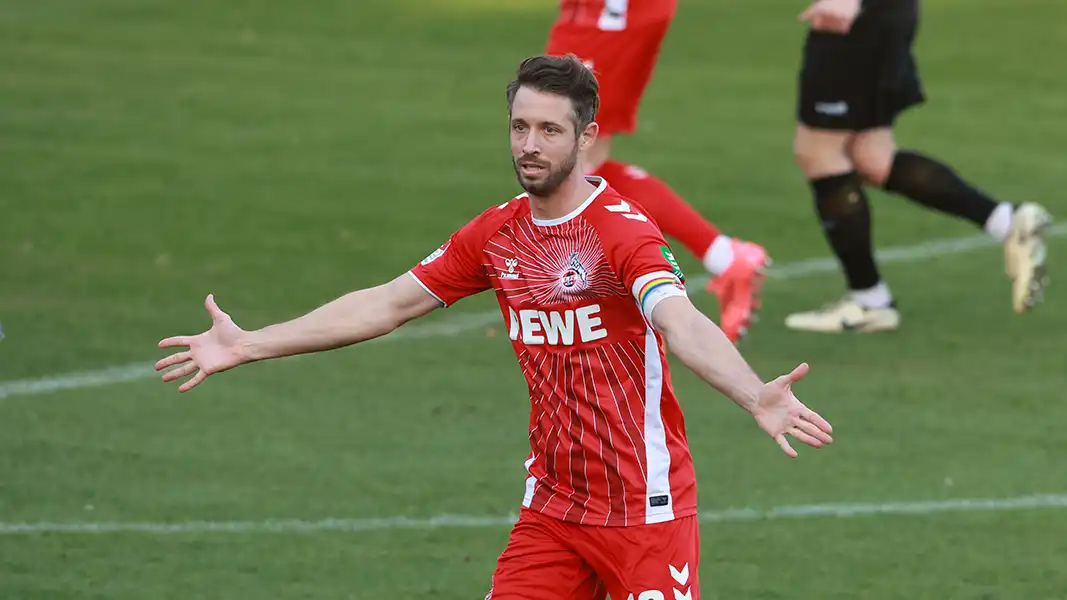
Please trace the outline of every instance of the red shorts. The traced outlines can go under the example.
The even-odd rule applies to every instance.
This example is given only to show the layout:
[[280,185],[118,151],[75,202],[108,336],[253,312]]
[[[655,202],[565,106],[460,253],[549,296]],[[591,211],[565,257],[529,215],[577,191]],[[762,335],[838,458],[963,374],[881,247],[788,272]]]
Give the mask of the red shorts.
[[608,594],[615,600],[699,600],[698,570],[699,558],[699,528],[696,515],[662,523],[624,527],[604,527],[579,525],[558,520],[524,508],[493,574],[493,586],[485,600],[604,600]]
[[667,20],[638,25],[619,31],[606,31],[593,27],[557,22],[551,30],[546,50],[548,55],[562,55],[573,53],[590,65],[597,76],[600,88],[600,108],[596,119],[603,134],[631,133],[636,130],[638,108],[645,89],[651,78],[662,43],[671,22]]

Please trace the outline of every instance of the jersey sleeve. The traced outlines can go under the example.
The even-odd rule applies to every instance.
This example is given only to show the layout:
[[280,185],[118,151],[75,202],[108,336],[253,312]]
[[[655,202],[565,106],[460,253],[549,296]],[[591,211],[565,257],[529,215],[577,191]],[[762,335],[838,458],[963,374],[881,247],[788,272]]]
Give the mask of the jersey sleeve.
[[414,267],[409,273],[425,290],[433,296],[445,307],[449,306],[468,296],[476,294],[491,288],[491,284],[480,261],[481,247],[484,243],[476,219],[452,235],[449,240]]
[[603,221],[609,233],[608,258],[623,284],[630,290],[644,317],[650,322],[653,309],[664,299],[676,296],[686,296],[683,273],[669,246],[657,226],[643,215],[641,209],[631,204],[629,212],[613,214]]

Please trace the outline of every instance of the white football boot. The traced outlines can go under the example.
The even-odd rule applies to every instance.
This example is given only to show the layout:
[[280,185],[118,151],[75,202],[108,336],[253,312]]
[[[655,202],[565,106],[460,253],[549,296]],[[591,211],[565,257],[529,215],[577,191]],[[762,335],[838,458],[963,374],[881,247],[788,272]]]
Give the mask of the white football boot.
[[850,297],[846,297],[840,301],[819,310],[790,314],[784,322],[789,329],[813,332],[830,333],[856,332],[861,333],[879,332],[896,330],[900,323],[900,313],[894,306],[883,308],[865,308]]
[[1008,237],[1004,244],[1005,268],[1008,277],[1012,279],[1012,306],[1016,313],[1026,313],[1043,299],[1043,292],[1048,283],[1048,277],[1046,273],[1046,255],[1047,251],[1045,237],[1046,231],[1052,220],[1050,215],[1044,207],[1033,203],[1023,203],[1014,212]]

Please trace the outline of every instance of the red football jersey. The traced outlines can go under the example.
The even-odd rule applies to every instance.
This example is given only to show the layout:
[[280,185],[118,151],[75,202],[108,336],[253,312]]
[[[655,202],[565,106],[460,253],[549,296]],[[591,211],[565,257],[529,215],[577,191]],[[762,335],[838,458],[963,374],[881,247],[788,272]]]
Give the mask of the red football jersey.
[[453,235],[449,241],[410,271],[413,277],[445,306],[485,290],[494,289],[529,390],[531,403],[530,432],[531,452],[525,464],[528,474],[523,505],[562,520],[584,524],[621,526],[668,521],[696,513],[696,483],[682,412],[673,391],[661,337],[650,324],[651,311],[662,299],[685,294],[680,270],[660,231],[636,204],[618,195],[603,179],[590,177],[597,190],[573,213],[550,222],[533,218],[526,194],[483,213]]
[[621,31],[631,27],[651,23],[671,20],[677,11],[677,0],[560,0],[560,13],[556,23],[587,27],[594,27],[607,31]]

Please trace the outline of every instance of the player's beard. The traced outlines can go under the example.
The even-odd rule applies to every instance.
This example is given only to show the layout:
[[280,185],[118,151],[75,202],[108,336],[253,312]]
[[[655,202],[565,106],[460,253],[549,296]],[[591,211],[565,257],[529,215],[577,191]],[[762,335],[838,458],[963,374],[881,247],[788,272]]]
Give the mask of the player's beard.
[[[571,153],[559,166],[554,168],[550,162],[533,159],[524,156],[513,159],[513,164],[519,184],[530,195],[540,197],[546,197],[552,194],[571,174],[578,164],[579,154],[578,146],[576,143]],[[544,167],[546,174],[539,181],[533,181],[524,177],[520,168],[519,163],[525,161],[534,162]]]

